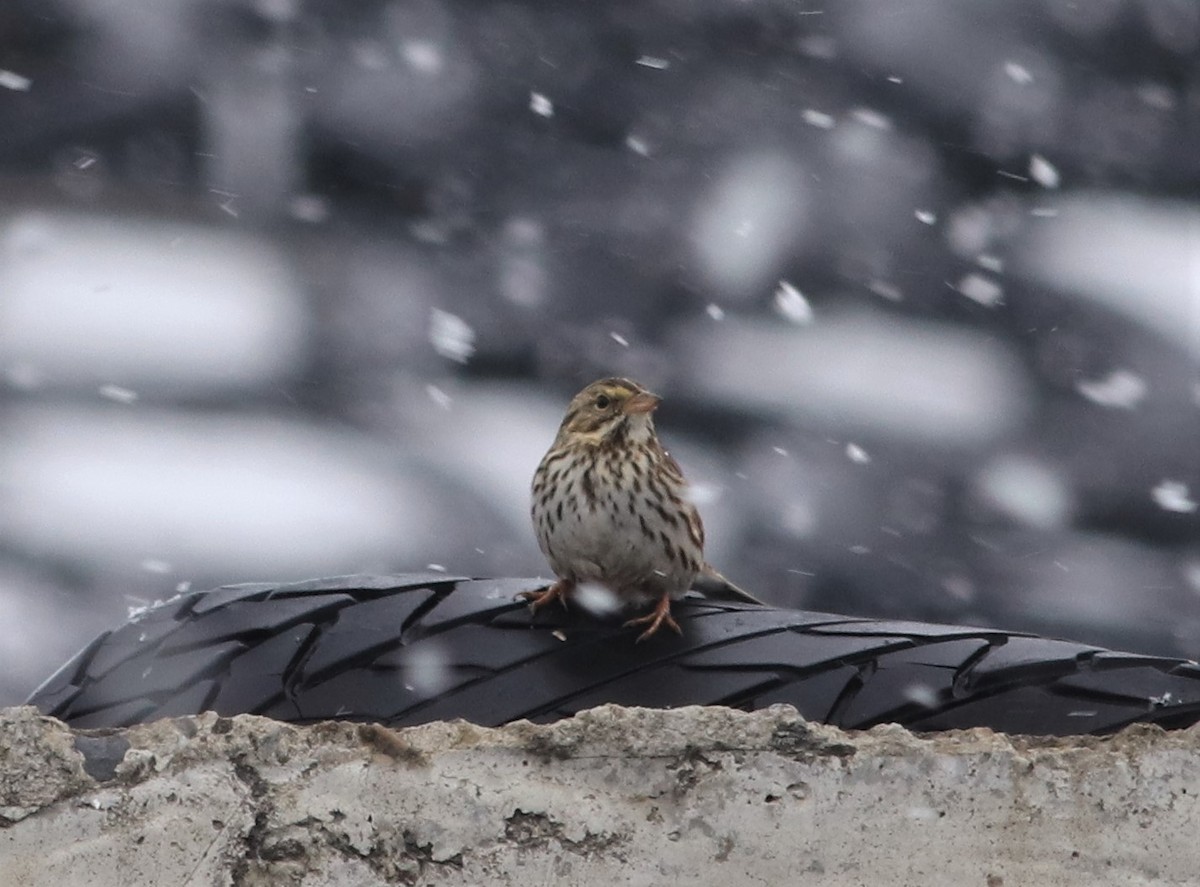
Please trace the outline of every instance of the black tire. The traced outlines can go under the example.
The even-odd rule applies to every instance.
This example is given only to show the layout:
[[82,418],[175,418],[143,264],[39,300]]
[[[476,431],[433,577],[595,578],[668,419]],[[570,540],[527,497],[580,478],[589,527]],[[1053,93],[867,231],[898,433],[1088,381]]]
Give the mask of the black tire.
[[226,715],[251,712],[290,722],[349,719],[399,726],[455,717],[491,726],[523,718],[547,722],[602,703],[660,707],[716,703],[750,710],[790,702],[808,719],[855,729],[892,721],[920,731],[983,726],[1016,734],[1107,734],[1136,721],[1183,728],[1200,720],[1200,666],[1183,660],[1113,652],[1091,646],[995,630],[872,620],[689,598],[674,607],[684,637],[665,632],[641,643],[622,625],[551,605],[532,619],[528,607],[513,596],[539,585],[531,580],[468,580],[436,576],[355,576],[285,585],[240,586],[176,597],[95,640],[36,691],[29,702],[77,727],[113,727],[210,710]]

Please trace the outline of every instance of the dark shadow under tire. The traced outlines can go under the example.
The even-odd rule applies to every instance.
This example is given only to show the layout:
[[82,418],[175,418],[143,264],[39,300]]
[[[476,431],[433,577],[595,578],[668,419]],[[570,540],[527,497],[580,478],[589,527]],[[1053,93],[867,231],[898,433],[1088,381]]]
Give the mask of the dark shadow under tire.
[[548,722],[603,703],[658,707],[716,704],[748,709],[791,703],[808,719],[854,729],[893,721],[918,731],[976,727],[1030,734],[1106,734],[1138,721],[1182,728],[1200,720],[1200,666],[1182,660],[1113,652],[1091,646],[996,630],[884,621],[688,598],[674,607],[684,636],[665,632],[640,644],[621,624],[552,606],[532,618],[528,607],[513,597],[540,584],[530,579],[472,580],[433,576],[354,576],[285,585],[247,585],[178,596],[95,640],[33,693],[29,703],[77,727],[113,727],[212,710],[224,715],[252,713],[292,722],[345,719],[401,726],[457,717],[488,726],[520,719]]

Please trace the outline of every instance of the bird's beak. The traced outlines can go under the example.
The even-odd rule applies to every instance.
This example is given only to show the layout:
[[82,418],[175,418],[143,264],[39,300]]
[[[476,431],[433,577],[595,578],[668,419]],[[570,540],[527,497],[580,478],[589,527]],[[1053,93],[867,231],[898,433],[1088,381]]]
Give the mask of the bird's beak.
[[648,392],[642,392],[632,396],[625,402],[624,409],[624,413],[628,415],[647,414],[655,410],[661,401],[661,398]]

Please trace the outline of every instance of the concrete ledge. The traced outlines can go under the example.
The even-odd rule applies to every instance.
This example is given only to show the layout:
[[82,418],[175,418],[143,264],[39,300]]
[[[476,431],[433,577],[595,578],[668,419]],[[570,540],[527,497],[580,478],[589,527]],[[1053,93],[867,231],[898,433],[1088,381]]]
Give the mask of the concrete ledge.
[[250,716],[181,718],[119,731],[75,731],[28,708],[0,710],[0,884],[34,887],[87,882],[94,885],[241,885],[528,884],[625,884],[998,885],[1195,884],[1200,870],[1200,732],[1134,728],[1110,739],[1009,737],[981,730],[918,737],[890,726],[855,735],[805,722],[788,706],[750,714],[719,708],[652,710],[604,706],[547,727],[522,723],[491,730],[456,721],[401,730],[342,723],[297,727]]

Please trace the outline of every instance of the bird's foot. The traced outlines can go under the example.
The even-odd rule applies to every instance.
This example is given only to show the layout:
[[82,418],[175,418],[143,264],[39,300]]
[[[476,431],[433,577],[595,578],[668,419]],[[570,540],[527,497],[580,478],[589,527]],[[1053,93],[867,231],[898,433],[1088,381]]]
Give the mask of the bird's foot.
[[535,614],[541,608],[558,599],[565,610],[567,606],[567,596],[574,587],[574,583],[564,579],[559,579],[554,583],[540,590],[522,592],[517,596],[529,602],[532,610]]
[[649,625],[638,637],[635,642],[639,643],[652,636],[664,625],[682,636],[682,630],[678,624],[673,618],[670,611],[671,601],[669,594],[664,594],[651,612],[643,616],[631,619],[624,623],[624,627],[647,624]]

